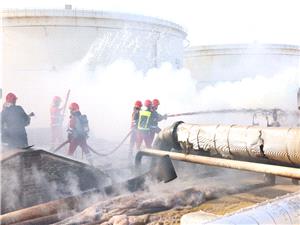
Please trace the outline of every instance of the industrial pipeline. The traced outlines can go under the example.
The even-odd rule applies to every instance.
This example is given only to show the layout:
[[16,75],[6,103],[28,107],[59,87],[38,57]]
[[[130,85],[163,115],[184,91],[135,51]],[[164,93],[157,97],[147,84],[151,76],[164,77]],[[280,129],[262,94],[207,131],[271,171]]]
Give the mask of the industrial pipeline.
[[263,127],[255,126],[223,125],[219,124],[213,125],[204,125],[190,124],[179,121],[159,133],[154,143],[154,149],[145,149],[138,153],[136,157],[136,162],[138,165],[144,155],[159,156],[163,156],[168,155],[171,159],[214,166],[258,172],[276,175],[298,179],[300,179],[300,128],[282,127]]
[[241,210],[241,211],[225,216],[203,224],[217,225],[218,224],[279,224],[299,224],[300,199],[300,193],[297,192],[292,194],[283,196],[283,197],[262,203],[250,208]]

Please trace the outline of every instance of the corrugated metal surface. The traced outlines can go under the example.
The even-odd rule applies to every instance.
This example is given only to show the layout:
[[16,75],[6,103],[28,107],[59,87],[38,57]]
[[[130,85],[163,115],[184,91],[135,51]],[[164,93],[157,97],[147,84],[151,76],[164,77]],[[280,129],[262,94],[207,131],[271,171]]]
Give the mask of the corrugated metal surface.
[[262,224],[266,225],[277,224],[293,224],[297,225],[300,224],[300,193],[298,192],[266,202],[250,208],[249,209],[245,209],[239,212],[219,218],[210,222],[204,223],[202,224],[232,224],[236,225],[241,224],[257,224],[262,225]]

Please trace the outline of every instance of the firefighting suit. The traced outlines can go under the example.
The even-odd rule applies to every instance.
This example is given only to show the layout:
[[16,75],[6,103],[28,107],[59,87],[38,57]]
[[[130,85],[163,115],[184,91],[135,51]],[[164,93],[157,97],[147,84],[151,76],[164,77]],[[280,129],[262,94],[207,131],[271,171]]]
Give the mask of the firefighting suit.
[[131,128],[130,144],[129,149],[132,150],[133,150],[134,147],[136,143],[137,135],[137,127],[139,118],[139,114],[140,110],[139,108],[134,107],[134,109],[132,113],[131,125],[130,129]]
[[151,143],[153,142],[155,135],[155,134],[160,132],[161,130],[158,125],[158,122],[163,121],[161,120],[167,119],[167,115],[162,115],[157,112],[156,109],[152,109],[152,120],[150,128],[150,135]]
[[62,132],[62,121],[63,117],[62,113],[62,109],[57,106],[53,105],[50,110],[51,121],[51,146],[53,147],[58,144],[62,142],[63,133]]
[[29,125],[30,123],[30,116],[27,115],[22,107],[17,105],[11,104],[6,104],[6,105],[1,113],[1,129],[2,143],[10,147],[12,147],[23,148],[28,146],[28,142],[27,135],[25,127]]
[[69,143],[68,155],[73,155],[77,147],[80,146],[82,150],[85,154],[88,161],[92,164],[91,159],[92,161],[91,156],[87,142],[88,134],[89,130],[87,122],[83,122],[85,116],[86,119],[86,116],[81,114],[80,111],[75,111],[77,112],[72,112],[70,118],[68,132],[68,138],[70,145]]
[[137,128],[137,139],[136,141],[137,149],[140,150],[143,140],[147,148],[151,148],[152,142],[151,138],[150,127],[152,123],[152,113],[150,109],[146,109],[148,110],[140,111],[139,116]]

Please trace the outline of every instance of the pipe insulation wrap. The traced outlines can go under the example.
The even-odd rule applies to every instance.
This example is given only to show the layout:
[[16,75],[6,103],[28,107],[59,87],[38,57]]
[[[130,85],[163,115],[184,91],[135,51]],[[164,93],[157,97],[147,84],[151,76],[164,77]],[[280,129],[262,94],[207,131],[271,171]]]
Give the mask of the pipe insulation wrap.
[[[188,124],[182,122],[173,127],[164,129],[159,135],[153,147],[162,149],[158,143],[168,143],[169,149],[164,148],[164,150],[170,150],[172,146],[171,142],[173,142],[173,146],[180,146],[180,150],[184,152],[189,152],[189,150],[197,150],[209,152],[212,155],[218,154],[225,158],[233,158],[237,157],[252,158],[262,158],[283,163],[294,164],[292,165],[300,166],[300,128],[270,127],[249,126],[231,125],[222,125],[218,124],[214,125],[206,125]],[[174,128],[173,132],[169,131]]]
[[280,224],[291,224],[300,225],[300,192],[295,192],[297,193],[290,194],[256,205],[249,208],[243,209],[242,210],[229,215],[225,215],[224,217],[208,222],[204,223],[205,224],[257,224],[269,224],[267,225],[275,224],[273,225]]

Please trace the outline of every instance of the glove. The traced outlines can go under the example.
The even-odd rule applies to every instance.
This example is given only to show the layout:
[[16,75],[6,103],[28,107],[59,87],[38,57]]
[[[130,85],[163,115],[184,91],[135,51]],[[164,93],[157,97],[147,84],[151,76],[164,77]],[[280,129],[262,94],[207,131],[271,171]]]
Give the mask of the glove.
[[159,127],[155,126],[156,127],[151,127],[150,130],[155,133],[159,133],[161,130]]
[[164,116],[163,114],[163,119],[165,119],[166,120],[168,116],[166,113]]
[[27,115],[30,117],[36,116],[35,115],[32,111],[31,113]]

